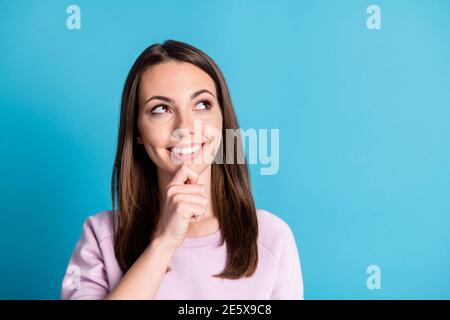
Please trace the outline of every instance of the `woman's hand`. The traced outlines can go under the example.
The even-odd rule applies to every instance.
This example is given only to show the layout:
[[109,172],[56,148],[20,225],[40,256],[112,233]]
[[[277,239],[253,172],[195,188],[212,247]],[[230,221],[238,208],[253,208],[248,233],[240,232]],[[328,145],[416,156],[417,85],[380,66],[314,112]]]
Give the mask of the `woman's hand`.
[[185,165],[182,165],[168,185],[166,191],[163,207],[161,213],[161,220],[156,235],[161,237],[165,243],[176,248],[181,245],[184,239],[190,223],[194,223],[199,221],[205,213],[208,205],[208,199],[205,185],[196,184],[199,175],[192,169]]

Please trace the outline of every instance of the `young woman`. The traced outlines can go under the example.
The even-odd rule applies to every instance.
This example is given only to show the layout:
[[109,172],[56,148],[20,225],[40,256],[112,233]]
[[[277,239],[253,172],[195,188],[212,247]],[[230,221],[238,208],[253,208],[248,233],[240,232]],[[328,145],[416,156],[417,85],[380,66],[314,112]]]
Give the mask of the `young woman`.
[[294,236],[286,222],[268,211],[255,209],[247,166],[236,160],[236,155],[243,152],[242,140],[236,135],[226,135],[226,129],[238,129],[238,124],[224,76],[214,61],[202,51],[185,43],[169,40],[161,44],[154,44],[144,50],[134,63],[127,77],[122,95],[118,144],[112,178],[112,209],[89,217],[84,224],[82,234],[72,254],[62,286],[62,299],[303,299],[303,284],[299,256]]

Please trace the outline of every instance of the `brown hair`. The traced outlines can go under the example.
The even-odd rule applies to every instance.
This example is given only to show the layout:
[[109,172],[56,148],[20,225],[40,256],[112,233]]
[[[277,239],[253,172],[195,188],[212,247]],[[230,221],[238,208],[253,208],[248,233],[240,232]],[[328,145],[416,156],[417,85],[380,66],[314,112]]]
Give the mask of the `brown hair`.
[[[116,257],[123,272],[127,271],[150,243],[160,217],[160,196],[158,188],[157,168],[146,152],[144,147],[136,142],[138,131],[137,126],[139,86],[142,74],[150,66],[171,60],[191,63],[204,71],[214,80],[223,119],[222,128],[222,145],[220,146],[224,159],[227,159],[227,153],[226,129],[238,129],[238,123],[224,77],[216,63],[202,51],[188,44],[167,39],[163,44],[154,44],[145,49],[134,63],[127,77],[122,94],[118,142],[111,183],[112,204],[114,227],[114,245]],[[234,155],[232,164],[212,162],[211,172],[211,191],[214,214],[218,217],[222,237],[221,244],[226,240],[227,250],[227,262],[224,270],[214,277],[234,279],[252,275],[255,271],[258,263],[258,252],[257,247],[258,227],[255,204],[252,194],[247,163],[238,163],[234,157],[238,150],[242,152],[242,141],[239,134],[233,135]],[[117,199],[118,214],[114,216],[115,208],[115,199]]]

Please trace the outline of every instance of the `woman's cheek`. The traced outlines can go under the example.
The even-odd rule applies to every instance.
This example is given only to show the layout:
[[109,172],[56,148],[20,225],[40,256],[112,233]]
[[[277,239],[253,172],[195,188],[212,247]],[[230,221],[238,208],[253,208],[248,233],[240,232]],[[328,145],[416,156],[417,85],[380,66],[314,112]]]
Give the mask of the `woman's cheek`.
[[222,128],[215,123],[206,123],[205,125],[204,123],[204,128],[203,135],[209,139],[214,138],[212,137],[216,138],[213,140],[215,140],[222,135]]
[[170,131],[166,126],[156,125],[149,125],[146,129],[146,135],[148,143],[154,148],[158,148],[165,147],[167,146],[170,135]]
[[222,116],[220,111],[213,111],[204,119],[203,120],[205,128],[207,127],[209,129],[215,129],[219,131],[223,130],[222,129]]
[[216,124],[208,124],[205,126],[205,130],[203,134],[207,139],[209,143],[208,147],[205,153],[206,158],[205,161],[209,163],[212,162],[212,161],[219,150],[222,134],[221,126],[217,126]]

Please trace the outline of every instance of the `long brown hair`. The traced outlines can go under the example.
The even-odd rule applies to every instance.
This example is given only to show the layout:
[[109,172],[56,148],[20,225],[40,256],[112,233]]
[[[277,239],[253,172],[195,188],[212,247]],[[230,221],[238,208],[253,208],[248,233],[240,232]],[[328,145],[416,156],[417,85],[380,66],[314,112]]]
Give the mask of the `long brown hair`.
[[[227,140],[226,129],[238,129],[238,123],[224,76],[214,61],[202,51],[186,43],[168,40],[161,44],[154,44],[145,49],[134,63],[127,77],[122,94],[117,150],[113,169],[111,185],[114,231],[114,245],[116,257],[124,273],[129,269],[149,244],[154,233],[160,217],[160,196],[158,185],[157,168],[146,152],[144,147],[136,142],[138,132],[137,127],[139,86],[143,72],[150,66],[171,60],[191,63],[204,71],[214,80],[223,119],[222,128],[222,143],[221,148],[223,159],[227,159]],[[237,163],[235,156],[243,153],[242,141],[239,135],[233,135],[234,155],[232,164],[214,161],[211,165],[211,191],[214,215],[218,218],[222,237],[221,244],[226,240],[227,250],[227,260],[225,268],[217,277],[236,279],[244,276],[249,277],[255,272],[258,262],[258,252],[257,247],[258,227],[255,204],[252,194],[247,163]],[[115,199],[117,199],[118,215],[115,214]]]

